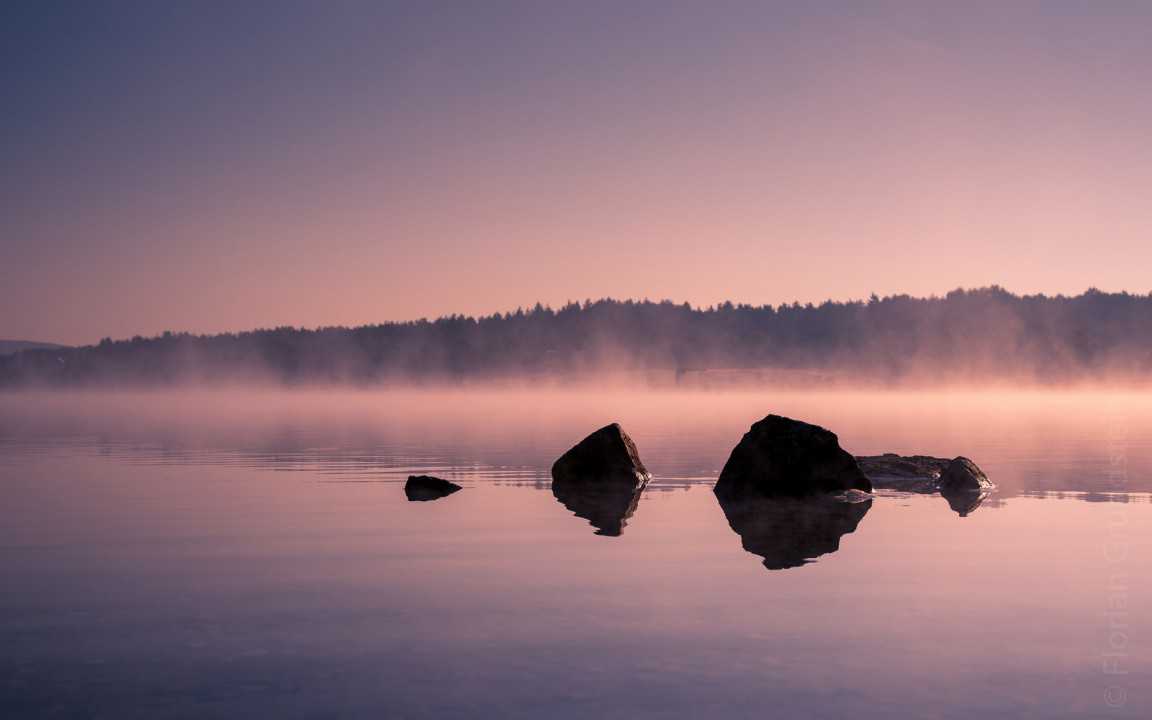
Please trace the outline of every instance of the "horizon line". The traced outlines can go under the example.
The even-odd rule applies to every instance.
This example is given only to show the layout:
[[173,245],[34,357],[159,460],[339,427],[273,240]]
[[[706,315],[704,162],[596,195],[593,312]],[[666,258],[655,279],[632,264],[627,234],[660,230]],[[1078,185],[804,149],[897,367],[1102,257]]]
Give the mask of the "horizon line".
[[276,325],[256,326],[243,329],[200,332],[168,329],[149,335],[137,334],[120,338],[104,337],[94,342],[75,344],[44,340],[28,340],[24,338],[0,338],[5,341],[30,342],[73,348],[93,347],[105,342],[125,342],[159,339],[170,336],[204,338],[284,330],[303,332],[317,332],[331,330],[352,330],[377,327],[428,324],[453,320],[462,321],[477,321],[513,317],[517,315],[541,311],[558,312],[572,307],[585,308],[604,303],[685,306],[692,312],[713,312],[724,309],[759,310],[789,308],[817,308],[831,304],[850,305],[865,305],[875,302],[887,302],[895,300],[940,301],[957,294],[989,293],[1002,295],[1020,300],[1035,299],[1074,299],[1093,294],[1111,296],[1152,297],[1152,290],[1143,293],[1126,290],[1107,291],[1091,286],[1076,294],[1055,293],[1050,295],[1044,292],[1017,294],[997,283],[978,287],[957,287],[944,293],[917,296],[906,293],[894,293],[881,296],[874,292],[867,298],[853,298],[841,300],[830,298],[817,302],[802,302],[795,300],[790,302],[753,304],[730,300],[704,305],[664,298],[657,300],[633,297],[621,298],[606,296],[567,301],[556,307],[540,301],[513,309],[482,314],[453,313],[405,319],[397,319],[351,325]]

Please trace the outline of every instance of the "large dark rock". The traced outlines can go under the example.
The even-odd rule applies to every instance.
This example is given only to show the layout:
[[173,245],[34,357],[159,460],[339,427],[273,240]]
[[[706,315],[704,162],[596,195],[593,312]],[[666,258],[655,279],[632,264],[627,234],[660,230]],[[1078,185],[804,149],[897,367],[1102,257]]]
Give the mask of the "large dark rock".
[[406,496],[409,501],[429,501],[439,499],[462,489],[462,486],[440,478],[424,475],[409,476],[404,488]]
[[823,555],[836,552],[844,535],[854,532],[872,504],[871,496],[852,491],[836,495],[819,495],[807,498],[767,497],[757,494],[741,497],[722,495],[717,496],[730,527],[740,536],[743,549],[762,558],[764,566],[772,571],[801,566]]
[[994,487],[985,474],[976,464],[969,459],[961,456],[954,459],[944,468],[941,474],[939,484],[941,492],[980,492],[990,490]]
[[641,461],[634,443],[618,424],[613,423],[591,434],[559,458],[552,466],[552,491],[557,500],[577,516],[586,519],[596,528],[599,535],[618,536],[637,507],[642,491],[651,477]]
[[798,497],[821,493],[832,493],[850,490],[871,491],[873,487],[852,456],[841,448],[835,434],[821,427],[775,415],[770,415],[753,425],[733,450],[715,486],[716,494],[735,497],[754,493],[766,496],[789,496]]
[[935,493],[938,489],[940,475],[950,462],[946,459],[920,455],[908,456],[887,453],[879,456],[857,456],[856,460],[860,468],[875,489],[886,489],[918,493]]
[[557,459],[552,467],[553,481],[567,481],[583,483],[600,483],[613,482],[642,487],[651,477],[639,457],[635,444],[617,423],[613,423],[592,433]]

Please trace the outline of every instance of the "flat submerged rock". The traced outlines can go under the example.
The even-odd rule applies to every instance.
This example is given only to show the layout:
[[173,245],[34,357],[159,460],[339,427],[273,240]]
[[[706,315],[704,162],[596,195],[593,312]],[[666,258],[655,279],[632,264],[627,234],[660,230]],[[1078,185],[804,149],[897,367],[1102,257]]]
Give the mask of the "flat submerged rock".
[[869,478],[875,488],[929,494],[938,492],[955,494],[960,493],[977,493],[991,491],[995,486],[973,461],[963,456],[951,459],[919,455],[905,456],[888,453],[876,456],[858,456],[856,460],[862,470]]
[[892,453],[887,453],[882,455],[872,456],[859,456],[855,458],[860,468],[869,479],[875,488],[927,494],[937,492],[941,475],[952,460],[922,455],[902,456]]

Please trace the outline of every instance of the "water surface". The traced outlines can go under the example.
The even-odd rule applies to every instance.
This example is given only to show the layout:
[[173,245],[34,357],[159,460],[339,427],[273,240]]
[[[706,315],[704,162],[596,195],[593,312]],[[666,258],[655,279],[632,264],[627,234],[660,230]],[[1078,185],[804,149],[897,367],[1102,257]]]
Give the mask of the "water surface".
[[[543,717],[1148,717],[1152,676],[1147,559],[1152,542],[1152,397],[1125,394],[701,393],[438,391],[0,395],[0,549],[5,579],[0,590],[0,717],[210,718],[247,716],[412,718]],[[832,427],[850,451],[970,455],[999,484],[998,492],[962,516],[941,497],[884,493],[844,517],[801,509],[767,510],[748,521],[719,504],[710,489],[728,453],[749,424],[771,411]],[[655,479],[635,503],[553,496],[547,471],[553,459],[588,432],[615,419],[631,433]],[[465,489],[435,502],[407,502],[401,485],[409,473],[438,474]]]

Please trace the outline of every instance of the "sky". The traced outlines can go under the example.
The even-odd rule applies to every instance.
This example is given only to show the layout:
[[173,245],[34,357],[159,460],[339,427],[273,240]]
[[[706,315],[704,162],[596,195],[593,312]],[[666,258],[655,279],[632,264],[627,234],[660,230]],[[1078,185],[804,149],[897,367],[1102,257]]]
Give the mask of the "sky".
[[1088,289],[1151,291],[1152,97],[1152,2],[750,2],[642,0],[560,2],[262,2],[113,2],[4,2],[0,19],[0,337],[74,343],[174,331],[213,332],[273,326],[351,325],[456,313],[477,314],[602,296],[761,304],[902,294],[927,295],[997,283],[1015,292],[1076,293]]

